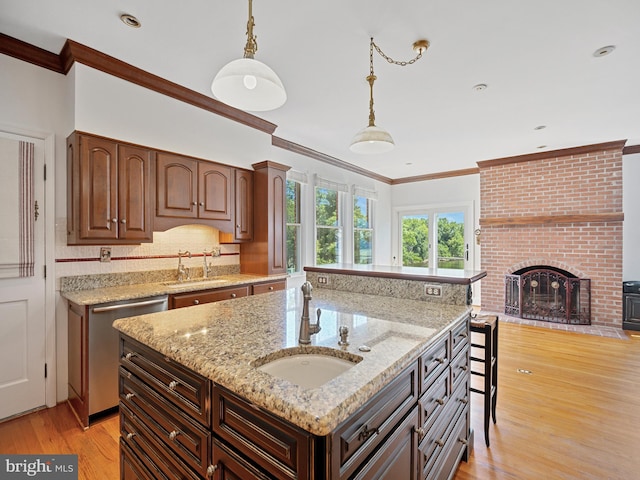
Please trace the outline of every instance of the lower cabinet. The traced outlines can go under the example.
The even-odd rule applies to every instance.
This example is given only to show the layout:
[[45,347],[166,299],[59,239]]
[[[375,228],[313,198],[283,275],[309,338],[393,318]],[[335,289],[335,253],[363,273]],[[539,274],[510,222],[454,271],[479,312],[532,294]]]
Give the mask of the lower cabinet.
[[169,300],[169,308],[173,309],[231,299],[283,290],[286,288],[286,280],[279,280],[275,281],[271,281],[242,286],[218,288],[170,295]]
[[326,437],[315,436],[260,408],[198,374],[121,334],[120,399],[121,479],[170,479],[265,480],[269,479],[376,480],[452,479],[460,461],[467,458],[470,446],[468,318],[441,336],[413,363]]

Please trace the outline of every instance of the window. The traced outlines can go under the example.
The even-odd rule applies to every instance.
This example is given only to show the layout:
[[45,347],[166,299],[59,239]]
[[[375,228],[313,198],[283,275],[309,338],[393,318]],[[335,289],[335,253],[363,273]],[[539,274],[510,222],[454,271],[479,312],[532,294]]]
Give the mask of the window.
[[287,180],[286,185],[286,196],[287,228],[286,232],[287,256],[287,273],[292,274],[301,272],[302,245],[301,200],[301,184],[293,180]]
[[[408,212],[400,214],[402,266],[406,266],[427,268],[432,267],[450,269],[465,269],[467,265],[473,265],[470,258],[469,241],[471,216],[469,207],[461,206],[450,208],[426,208],[420,211]],[[434,243],[438,248],[433,248]]]
[[342,242],[342,231],[340,213],[340,197],[338,189],[333,189],[328,186],[316,186],[315,192],[316,230],[316,265],[340,263],[342,258],[341,254]]
[[355,264],[373,264],[373,201],[369,198],[354,193],[353,211],[354,227],[353,258]]

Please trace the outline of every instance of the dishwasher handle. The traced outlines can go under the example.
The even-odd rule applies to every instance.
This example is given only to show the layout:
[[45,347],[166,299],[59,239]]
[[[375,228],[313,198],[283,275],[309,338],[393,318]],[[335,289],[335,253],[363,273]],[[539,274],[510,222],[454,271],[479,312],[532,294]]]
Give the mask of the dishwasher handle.
[[92,310],[93,313],[99,313],[117,310],[129,308],[133,308],[153,305],[165,303],[167,301],[165,297],[160,299],[156,299],[138,302],[134,302],[130,303],[113,305],[109,306],[101,307],[94,307]]

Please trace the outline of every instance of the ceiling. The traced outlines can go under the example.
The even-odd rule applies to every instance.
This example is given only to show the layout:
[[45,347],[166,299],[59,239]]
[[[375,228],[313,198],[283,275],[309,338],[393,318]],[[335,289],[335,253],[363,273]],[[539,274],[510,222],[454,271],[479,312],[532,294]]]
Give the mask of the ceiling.
[[[395,179],[476,167],[477,161],[625,139],[628,145],[640,145],[640,19],[640,3],[636,0],[486,0],[321,0],[254,0],[253,9],[258,46],[257,58],[275,70],[285,85],[289,99],[280,109],[255,114],[278,125],[274,135],[386,177]],[[220,67],[243,54],[248,8],[247,0],[109,0],[0,0],[0,32],[58,54],[68,38],[211,97],[210,83]],[[352,136],[368,124],[369,87],[364,78],[369,74],[369,36],[394,60],[413,59],[412,42],[425,37],[432,44],[419,62],[404,67],[387,63],[380,55],[374,53],[376,124],[391,132],[397,146],[391,153],[363,156],[349,151]],[[120,20],[121,13],[133,14],[143,23],[140,29],[127,28]],[[597,58],[593,52],[609,44],[617,47],[611,54]],[[473,88],[476,84],[486,84],[484,91]]]

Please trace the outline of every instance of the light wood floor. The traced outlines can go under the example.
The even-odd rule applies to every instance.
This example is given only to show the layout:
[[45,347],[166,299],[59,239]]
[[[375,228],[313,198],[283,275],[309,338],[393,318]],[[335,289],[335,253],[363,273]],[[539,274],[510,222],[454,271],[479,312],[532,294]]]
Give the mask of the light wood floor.
[[[474,451],[469,463],[462,463],[454,480],[521,479],[632,480],[640,476],[640,338],[621,340],[500,322],[499,387],[496,425],[490,425],[491,447],[487,449],[484,443],[482,420],[482,397],[472,393],[472,421],[475,434]],[[54,408],[40,411],[0,424],[0,453],[77,453],[79,457],[79,480],[114,479],[119,478],[118,435],[118,417],[114,416],[96,423],[87,432],[81,431],[65,403]],[[517,374],[517,369],[531,370],[531,375]]]

